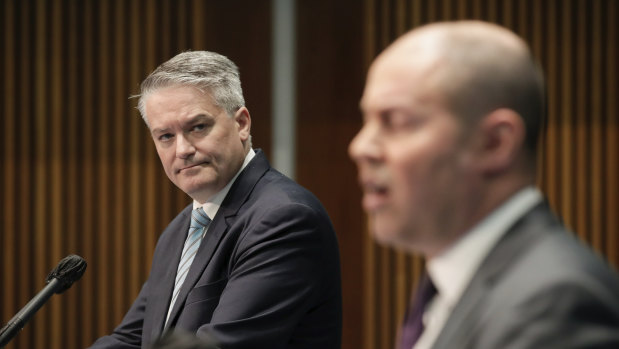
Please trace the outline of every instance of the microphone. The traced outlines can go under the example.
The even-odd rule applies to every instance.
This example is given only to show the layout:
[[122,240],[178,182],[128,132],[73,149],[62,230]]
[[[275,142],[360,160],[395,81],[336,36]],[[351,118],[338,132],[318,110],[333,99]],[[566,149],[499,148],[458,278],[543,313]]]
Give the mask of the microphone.
[[87,263],[82,257],[75,255],[69,255],[61,260],[57,266],[49,273],[46,279],[47,285],[24,307],[0,330],[0,348],[4,347],[24,326],[26,323],[42,306],[55,292],[59,294],[70,288],[73,283],[81,278],[86,269]]

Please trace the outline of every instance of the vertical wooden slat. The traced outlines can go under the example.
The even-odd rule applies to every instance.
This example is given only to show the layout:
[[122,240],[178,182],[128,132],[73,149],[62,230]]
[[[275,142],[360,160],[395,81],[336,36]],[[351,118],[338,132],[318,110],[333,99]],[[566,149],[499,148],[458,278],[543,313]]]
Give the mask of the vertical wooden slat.
[[[558,40],[553,39],[558,37],[558,31],[559,22],[557,14],[556,2],[549,2],[547,7],[548,17],[546,26],[542,32],[548,33],[546,62],[544,68],[546,72],[547,114],[547,119],[548,129],[545,136],[546,143],[545,144],[547,164],[538,167],[545,179],[546,187],[544,188],[549,200],[554,207],[560,207],[559,203],[561,199],[559,195],[562,179],[560,175],[559,162],[560,158],[559,154],[560,124],[558,118],[562,109],[559,106],[559,96],[558,89],[552,85],[557,79],[559,75],[559,57],[563,57],[559,53]],[[541,2],[536,2],[536,10],[541,10]]]
[[[150,146],[145,148],[144,159],[144,167],[147,169],[144,182],[145,186],[143,206],[144,204],[144,216],[146,219],[144,226],[144,244],[146,248],[150,248],[154,247],[156,240],[156,219],[157,215],[156,210],[156,201],[155,191],[150,189],[156,188],[156,172],[154,169],[156,164],[154,160],[154,147]],[[156,53],[157,43],[158,42],[155,18],[156,14],[156,9],[153,2],[146,2],[145,17],[145,37],[146,42],[145,53],[145,62],[147,67],[151,67],[143,78],[159,64],[161,63],[156,60],[158,56]],[[143,266],[143,272],[148,273],[150,262]]]
[[[546,21],[542,21],[541,2],[535,1],[530,8],[532,20],[531,37],[531,47],[534,56],[542,67],[546,79],[548,79],[549,70],[544,67],[542,53],[542,48],[547,46],[545,44],[545,37],[542,33],[547,32],[543,25]],[[550,115],[548,90],[546,87],[546,109],[547,113],[545,123],[543,126],[545,128],[538,137],[539,147],[536,166],[537,178],[537,185],[541,188],[548,188],[549,175],[544,166],[547,162],[549,151],[548,146],[546,141],[550,132],[555,131],[548,128]],[[524,18],[530,12],[522,12]]]
[[406,22],[408,14],[407,14],[405,10],[406,8],[405,3],[407,2],[404,0],[397,0],[396,3],[394,11],[395,13],[395,29],[397,33],[402,33],[406,31],[407,30],[406,26]]
[[411,258],[410,256],[403,252],[397,252],[395,255],[395,270],[390,272],[394,275],[395,291],[393,299],[394,307],[393,321],[396,325],[402,322],[405,309],[408,307],[408,300],[410,296],[409,290],[411,277],[409,265]]
[[176,9],[176,16],[174,19],[176,22],[176,35],[171,40],[176,43],[177,48],[176,52],[185,51],[191,48],[189,41],[188,28],[190,23],[188,22],[190,13],[188,11],[188,0],[184,0],[180,1],[176,1],[174,5]]
[[[423,23],[428,23],[440,20],[439,15],[440,17],[439,9],[438,11],[439,0],[435,1],[429,1],[431,2],[426,1],[424,2],[426,11],[422,14],[424,19],[423,18]],[[392,39],[394,38],[389,38]]]
[[590,90],[591,106],[589,112],[591,116],[591,135],[589,138],[588,156],[590,157],[590,166],[591,170],[589,178],[591,196],[590,200],[590,204],[588,208],[590,217],[588,226],[582,228],[591,230],[590,242],[598,251],[602,251],[604,241],[602,221],[603,209],[602,205],[604,201],[602,184],[607,180],[603,176],[603,144],[604,140],[602,130],[604,120],[603,119],[601,101],[603,94],[601,77],[606,73],[602,71],[603,58],[602,60],[602,31],[601,26],[603,25],[600,2],[592,2],[592,18],[588,21],[591,28],[591,36],[598,39],[589,41],[591,46],[591,58],[589,61],[589,68],[591,72]]
[[[49,213],[48,194],[50,186],[48,180],[50,175],[49,167],[48,148],[50,144],[50,136],[47,131],[49,118],[48,108],[49,74],[46,64],[48,60],[47,51],[48,16],[46,7],[47,2],[43,0],[37,0],[35,4],[36,10],[36,22],[35,61],[36,82],[34,88],[34,96],[35,158],[34,186],[35,190],[33,208],[31,215],[34,225],[32,240],[34,246],[33,250],[35,254],[33,257],[35,266],[34,277],[34,287],[28,293],[32,296],[42,285],[51,264],[49,256]],[[34,330],[38,335],[34,338],[35,348],[45,347],[48,341],[49,329],[41,317],[46,315],[40,315],[38,319],[33,319],[32,324]],[[45,314],[47,309],[42,309],[42,313]]]
[[484,19],[487,21],[494,22],[498,22],[499,18],[499,14],[498,5],[499,0],[495,0],[497,1],[486,1],[484,5],[486,9],[486,15]]
[[[144,124],[133,108],[129,118],[125,123],[129,124],[129,133],[128,137],[129,145],[129,185],[132,194],[129,199],[130,203],[128,222],[129,234],[128,239],[130,247],[128,264],[129,290],[136,296],[144,279],[142,271],[144,265],[148,265],[144,257],[146,253],[145,247],[142,242],[144,232],[142,223],[138,218],[140,214],[141,199],[144,193],[140,184],[144,171],[142,161],[142,137],[137,136],[143,133]],[[129,50],[130,84],[130,94],[139,94],[139,83],[142,73],[147,67],[142,67],[141,44],[143,37],[140,28],[144,26],[143,18],[141,14],[142,8],[139,1],[131,1],[130,6],[129,18],[130,26],[129,31],[130,35]],[[131,107],[137,106],[137,98],[131,100]]]
[[[574,67],[566,65],[565,70],[575,71],[575,81],[579,82],[574,84],[575,108],[566,106],[566,110],[575,110],[573,117],[573,125],[565,121],[564,128],[574,130],[573,137],[564,137],[565,141],[575,145],[572,152],[565,152],[565,163],[571,165],[571,172],[575,174],[574,179],[575,187],[570,188],[574,193],[574,198],[571,209],[574,229],[586,239],[588,234],[587,225],[589,218],[589,210],[590,204],[589,197],[590,189],[588,185],[590,181],[588,174],[590,167],[588,161],[589,155],[587,151],[588,143],[588,126],[586,120],[591,117],[590,112],[587,107],[588,103],[587,92],[590,88],[587,62],[587,32],[588,26],[583,1],[578,1],[574,9],[578,15],[576,24],[569,20],[568,14],[564,18],[566,26],[575,27],[576,38],[575,43],[576,61],[581,63]],[[572,99],[566,95],[563,99],[568,102]],[[572,86],[571,82],[564,85]]]
[[441,18],[450,18],[455,19],[457,18],[456,13],[456,7],[451,0],[442,0],[442,5]]
[[391,19],[389,16],[391,10],[389,2],[385,1],[379,1],[377,5],[381,9],[378,11],[380,18],[378,18],[378,24],[377,28],[379,32],[378,39],[379,39],[379,43],[383,44],[390,40],[390,33],[388,23],[390,23]]
[[[364,349],[373,349],[377,347],[377,334],[375,328],[375,319],[377,319],[376,304],[376,298],[377,286],[375,261],[376,257],[375,253],[376,249],[369,233],[362,234],[364,262],[363,285],[364,294],[363,301],[363,339]],[[376,22],[373,17],[375,7],[378,0],[366,0],[364,8],[365,18],[364,33],[365,37],[364,66],[366,72],[377,51],[376,47],[378,32]]]
[[[50,188],[48,196],[45,200],[45,209],[49,214],[49,219],[45,233],[49,240],[47,247],[50,251],[50,259],[48,259],[48,272],[61,258],[64,241],[62,233],[64,223],[62,219],[63,205],[63,161],[62,140],[66,137],[65,130],[64,114],[62,110],[63,79],[62,52],[59,48],[63,47],[63,42],[61,26],[61,4],[57,1],[51,3],[50,20],[50,26],[48,30],[51,34],[50,43],[55,49],[51,50],[51,64],[44,68],[50,73],[50,80],[45,89],[49,97],[44,107],[45,113],[42,117],[48,120],[50,127],[42,130],[49,134],[50,142],[46,145],[48,154],[46,158],[52,160],[48,165],[50,173],[44,185]],[[41,338],[41,343],[60,343],[63,337],[61,331],[64,326],[62,319],[65,311],[61,306],[62,299],[53,299],[49,304],[46,310],[48,315],[47,319],[49,331],[49,338]]]
[[373,241],[364,233],[364,255],[366,258],[366,262],[364,266],[365,271],[364,276],[364,286],[365,290],[364,305],[365,303],[364,320],[363,324],[364,326],[364,338],[363,342],[366,349],[376,348],[377,342],[377,334],[375,330],[375,325],[377,317],[376,307],[375,307],[377,295],[376,294],[378,284],[376,278],[377,273],[374,261],[376,258],[376,249]]
[[190,8],[191,10],[191,25],[192,39],[191,46],[195,49],[207,49],[201,46],[205,44],[205,32],[206,30],[204,21],[201,19],[206,11],[204,1],[196,0],[192,0]]
[[95,190],[96,186],[95,179],[95,164],[96,157],[94,144],[95,140],[95,114],[95,83],[98,79],[95,75],[96,67],[94,63],[95,59],[95,46],[97,41],[94,30],[96,8],[94,2],[88,0],[84,3],[83,24],[83,50],[81,54],[83,58],[83,67],[79,74],[83,76],[81,83],[83,102],[80,109],[80,113],[83,117],[83,124],[81,132],[83,178],[81,189],[80,202],[87,203],[83,208],[83,223],[80,229],[84,236],[84,255],[88,262],[89,266],[82,283],[83,293],[82,307],[86,316],[91,319],[90,323],[83,328],[83,335],[85,340],[94,338],[96,334],[101,333],[99,329],[100,319],[97,305],[102,298],[97,293],[101,285],[98,280],[97,235],[95,218],[98,214],[95,203],[96,199]]
[[114,19],[113,35],[112,50],[114,56],[108,57],[112,62],[112,71],[110,75],[113,79],[111,99],[113,103],[110,114],[100,116],[105,119],[111,119],[111,131],[114,135],[112,147],[113,165],[113,205],[112,213],[114,218],[110,231],[102,233],[113,238],[112,248],[115,253],[111,262],[113,266],[113,273],[111,281],[117,291],[115,296],[118,300],[114,302],[111,310],[113,323],[119,323],[128,308],[125,272],[127,263],[125,248],[127,242],[125,238],[129,233],[126,229],[126,219],[125,214],[128,210],[126,195],[130,190],[124,184],[126,169],[125,155],[127,150],[125,146],[128,136],[126,131],[128,122],[125,102],[127,97],[126,90],[128,82],[124,79],[126,75],[125,68],[127,64],[124,53],[126,33],[126,1],[113,1],[111,13]]
[[606,41],[603,45],[606,49],[605,64],[606,84],[604,85],[605,95],[606,120],[605,127],[605,155],[604,162],[607,166],[605,175],[606,181],[604,185],[606,194],[604,203],[605,207],[604,213],[606,230],[605,234],[607,238],[605,251],[610,261],[619,269],[619,214],[619,176],[619,140],[619,109],[617,105],[617,96],[619,96],[619,83],[617,77],[619,73],[617,66],[619,62],[619,29],[617,25],[619,18],[619,5],[617,1],[608,1],[603,11],[606,15]]
[[[160,61],[156,63],[159,64],[168,59],[171,58],[170,52],[172,51],[171,38],[170,34],[172,27],[172,19],[168,16],[159,16],[159,22],[157,27],[158,45],[160,49],[158,57]],[[161,0],[159,4],[160,9],[159,14],[167,14],[171,13],[171,0]]]
[[482,12],[485,5],[483,2],[483,0],[473,0],[473,13],[472,17],[475,19],[481,19],[483,16],[483,12]]
[[[170,34],[173,26],[172,20],[169,16],[165,16],[163,20],[158,23],[157,30],[158,44],[161,48],[161,53],[158,60],[155,65],[156,66],[169,59],[176,54],[173,49],[173,35]],[[172,190],[161,190],[157,192],[155,211],[159,211],[164,210],[172,201],[173,194]],[[163,0],[161,6],[161,11],[164,13],[170,13],[172,5],[170,0]],[[165,226],[167,218],[168,217],[156,216],[158,219],[155,227]],[[168,184],[168,181],[158,176],[155,179],[162,188]],[[151,166],[155,166],[159,164],[153,162]],[[155,173],[159,175],[160,171],[153,171]],[[151,144],[148,149],[154,148]]]
[[532,37],[531,32],[536,33],[534,30],[534,24],[532,20],[532,15],[526,15],[530,13],[528,5],[528,1],[517,1],[513,5],[513,9],[517,14],[515,20],[515,24],[518,28],[518,32],[524,39],[529,41],[529,45],[533,46]]
[[456,1],[457,10],[457,19],[462,20],[466,19],[470,19],[470,17],[467,10],[467,5],[470,5],[470,3],[465,1]]
[[[18,206],[17,210],[18,222],[16,231],[18,243],[18,256],[32,256],[34,247],[31,243],[33,227],[33,222],[31,218],[33,191],[32,187],[34,167],[34,143],[31,139],[31,126],[33,122],[32,113],[33,109],[32,102],[34,98],[32,91],[34,87],[28,83],[22,83],[19,89],[19,104],[18,109],[23,117],[18,119],[18,148],[20,152],[18,187],[19,196],[25,199],[18,199]],[[32,78],[34,61],[33,48],[34,44],[31,39],[34,35],[32,15],[35,8],[31,2],[23,2],[20,13],[20,31],[27,42],[21,42],[20,56],[24,59],[19,70],[19,81],[30,82]],[[18,277],[18,301],[14,309],[14,313],[28,302],[34,289],[32,283],[33,277]],[[23,275],[34,275],[35,262],[33,258],[17,257],[15,266],[20,266]],[[14,340],[22,348],[28,348],[33,347],[33,338],[30,334],[34,332],[32,325],[22,331],[22,335]]]
[[383,335],[390,333],[392,328],[390,325],[390,321],[391,313],[388,304],[390,297],[390,292],[393,285],[390,278],[392,271],[389,266],[390,251],[384,248],[380,248],[379,251],[380,255],[379,266],[379,278],[378,280],[382,289],[380,293],[379,306],[378,310],[380,315],[378,318],[379,322],[378,333],[381,333],[380,348],[387,348],[391,347],[391,340],[388,335]]
[[3,29],[2,46],[2,52],[5,52],[4,59],[4,64],[1,68],[4,81],[4,92],[0,99],[3,107],[2,112],[4,116],[0,122],[3,137],[1,158],[3,162],[3,175],[2,190],[0,198],[4,203],[0,206],[4,210],[0,214],[0,229],[4,232],[0,235],[2,254],[1,259],[4,266],[1,278],[3,287],[2,299],[0,299],[0,321],[4,322],[9,320],[15,312],[14,304],[18,303],[15,281],[19,275],[16,271],[18,254],[16,253],[17,239],[14,230],[17,226],[15,217],[16,213],[15,201],[17,197],[15,188],[17,168],[17,153],[16,120],[17,110],[16,101],[13,97],[17,92],[16,65],[14,52],[16,52],[15,34],[16,30],[15,15],[15,6],[11,0],[1,3],[3,16],[1,25]]
[[[79,120],[78,103],[68,103],[71,97],[80,95],[79,71],[77,69],[81,61],[78,57],[78,7],[65,3],[64,9],[68,12],[68,30],[64,30],[64,36],[68,34],[67,67],[67,86],[66,95],[61,96],[62,103],[66,103],[67,121],[66,125],[67,131],[66,148],[62,153],[67,155],[64,161],[68,161],[66,178],[67,186],[66,202],[63,209],[66,225],[66,231],[61,232],[65,248],[65,254],[73,253],[82,256],[82,236],[78,234],[81,218],[81,206],[79,202],[80,164],[78,160],[78,149],[82,146],[79,142],[80,125]],[[82,322],[80,318],[84,316],[78,312],[79,292],[75,290],[82,286],[82,283],[72,289],[72,299],[63,298],[63,303],[67,310],[64,319],[58,319],[58,322],[63,323],[62,330],[63,346],[67,348],[74,348],[83,347],[87,344],[82,342]]]
[[560,147],[558,157],[560,158],[561,204],[559,207],[560,215],[565,218],[567,222],[573,222],[573,215],[572,208],[574,204],[573,196],[574,180],[573,173],[574,169],[571,160],[574,153],[573,147],[574,137],[574,128],[573,103],[574,95],[573,90],[574,86],[571,82],[573,79],[573,70],[572,41],[573,43],[571,13],[572,7],[565,4],[561,9],[560,26],[561,33],[560,37],[562,46],[560,63],[562,80],[560,92],[560,101],[561,121],[559,125],[560,139]]
[[15,231],[17,226],[15,201],[17,200],[17,192],[15,187],[17,170],[17,141],[16,132],[17,124],[13,115],[17,115],[17,108],[14,96],[17,92],[16,65],[15,56],[16,48],[15,35],[16,31],[15,14],[15,7],[13,2],[9,1],[1,4],[3,16],[1,16],[3,33],[1,49],[4,53],[4,65],[0,67],[4,81],[4,92],[0,98],[2,108],[1,112],[4,116],[0,122],[3,138],[0,154],[3,164],[1,190],[0,199],[4,203],[0,206],[4,212],[0,212],[0,228],[3,233],[0,236],[0,248],[2,252],[0,259],[4,268],[0,279],[2,283],[2,296],[0,300],[0,320],[3,324],[12,317],[16,310],[16,304],[18,304],[18,293],[15,280],[19,274],[17,270],[18,256],[16,249],[18,243]]
[[372,14],[376,5],[376,0],[367,0],[363,3],[365,4],[364,8],[365,18],[363,29],[364,29],[365,44],[363,46],[364,50],[363,61],[365,70],[368,69],[375,54],[376,50],[376,44],[377,30],[376,23],[373,19],[369,14]]
[[[112,228],[113,216],[109,209],[112,197],[111,177],[112,173],[110,147],[112,139],[109,119],[113,110],[110,106],[111,98],[111,88],[110,84],[111,66],[110,58],[107,56],[112,48],[110,43],[111,1],[102,1],[97,3],[97,14],[99,22],[99,31],[96,36],[98,44],[95,51],[98,62],[97,77],[97,88],[98,92],[95,97],[99,102],[94,115],[95,121],[96,133],[100,135],[97,139],[95,155],[97,159],[101,159],[96,166],[97,175],[96,180],[96,203],[98,220],[96,238],[98,257],[97,281],[100,286],[99,297],[103,299],[115,301],[117,289],[108,287],[113,283],[112,274],[112,261],[116,259],[118,252],[112,249]],[[97,314],[100,321],[98,328],[99,334],[108,332],[114,327],[113,310],[107,302],[97,302]]]
[[[418,26],[422,24],[422,17],[423,15],[422,10],[422,6],[423,0],[412,0],[412,4],[411,19],[412,27]],[[381,48],[375,48],[378,50],[382,50],[382,46]],[[375,55],[377,52],[372,53]]]
[[[511,0],[504,0],[500,3],[502,4],[500,11],[499,17],[503,19],[501,23],[503,25],[509,28],[513,29],[515,25],[514,20],[513,22],[515,12],[514,7],[513,1]],[[522,33],[518,32],[519,35],[522,35]]]

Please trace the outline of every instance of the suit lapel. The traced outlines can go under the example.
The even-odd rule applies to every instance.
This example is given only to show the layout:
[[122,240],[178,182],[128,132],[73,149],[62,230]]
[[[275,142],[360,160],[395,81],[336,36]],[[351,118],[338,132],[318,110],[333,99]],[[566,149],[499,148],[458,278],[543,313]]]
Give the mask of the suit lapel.
[[[224,236],[226,235],[229,225],[229,219],[236,215],[242,204],[244,203],[258,181],[270,167],[270,166],[261,150],[257,150],[255,156],[237,178],[212,221],[192,263],[182,287],[181,288],[168,322],[166,328],[175,323],[177,317],[184,305],[186,298],[197,282],[200,278]],[[169,288],[169,292],[172,293],[172,288]],[[177,264],[180,257],[180,255],[177,259]],[[173,285],[173,278],[171,282]]]
[[188,205],[170,225],[167,229],[171,230],[171,234],[167,234],[167,240],[159,242],[162,246],[161,251],[158,251],[154,257],[154,262],[157,267],[153,269],[152,274],[147,282],[151,283],[148,286],[151,291],[148,304],[145,310],[145,321],[153,321],[151,329],[144,327],[144,335],[146,336],[150,333],[151,338],[156,338],[161,334],[167,314],[168,309],[177,269],[184,243],[185,237],[189,227],[192,206]]
[[514,224],[499,241],[482,263],[445,324],[439,336],[432,347],[433,349],[452,348],[456,346],[460,348],[466,348],[470,347],[481,312],[485,310],[483,303],[491,292],[494,285],[507,271],[525,251],[547,232],[549,224],[558,224],[546,203],[540,203]]

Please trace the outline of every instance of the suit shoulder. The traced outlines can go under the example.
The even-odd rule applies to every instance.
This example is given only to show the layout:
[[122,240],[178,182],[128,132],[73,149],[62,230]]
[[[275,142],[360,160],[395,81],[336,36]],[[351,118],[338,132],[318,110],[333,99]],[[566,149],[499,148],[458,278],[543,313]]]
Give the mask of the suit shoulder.
[[304,205],[319,211],[324,211],[324,207],[316,196],[310,191],[291,179],[271,168],[257,183],[252,192],[249,196],[246,204],[255,206],[258,205],[263,208],[267,209],[289,205]]
[[556,229],[537,241],[504,272],[496,286],[496,294],[508,302],[513,301],[515,306],[525,303],[557,300],[560,294],[575,300],[579,299],[610,304],[619,312],[619,276],[605,260],[577,237],[568,231],[561,229]]

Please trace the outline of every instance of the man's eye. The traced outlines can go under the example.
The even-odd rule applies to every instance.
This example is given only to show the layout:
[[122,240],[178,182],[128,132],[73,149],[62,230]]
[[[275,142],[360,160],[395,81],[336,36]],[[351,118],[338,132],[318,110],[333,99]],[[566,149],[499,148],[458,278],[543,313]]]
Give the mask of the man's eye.
[[174,137],[172,136],[174,135],[167,133],[159,136],[158,139],[159,141],[164,142],[168,141]]
[[388,128],[390,128],[392,125],[392,118],[390,113],[382,113],[380,116],[380,121],[383,127]]
[[381,114],[381,122],[384,128],[391,130],[396,130],[416,125],[417,120],[416,118],[401,112],[389,112]]
[[389,129],[393,129],[393,128],[398,126],[401,122],[402,117],[395,114],[391,112],[389,112],[381,114],[381,122],[384,128]]
[[197,132],[205,130],[207,126],[205,125],[207,124],[197,124],[193,126],[192,125],[191,131],[197,131]]

